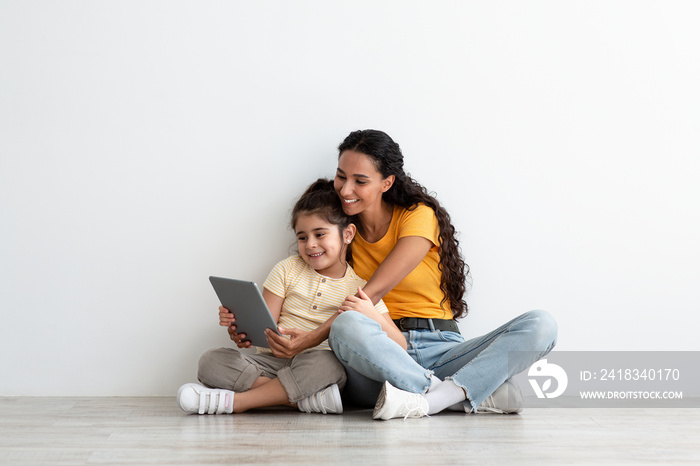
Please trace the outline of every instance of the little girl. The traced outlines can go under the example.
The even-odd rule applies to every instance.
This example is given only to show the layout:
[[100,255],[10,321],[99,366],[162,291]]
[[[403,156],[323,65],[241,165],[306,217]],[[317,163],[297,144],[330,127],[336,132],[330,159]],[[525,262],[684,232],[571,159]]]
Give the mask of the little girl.
[[[339,390],[345,386],[346,376],[344,367],[330,350],[326,337],[340,305],[348,296],[360,292],[365,283],[347,263],[350,245],[357,229],[344,212],[330,180],[320,179],[307,188],[293,209],[291,224],[297,238],[298,254],[281,261],[273,268],[263,286],[263,297],[277,322],[280,332],[294,339],[317,334],[326,336],[317,345],[292,357],[277,357],[267,349],[259,348],[256,354],[243,353],[233,348],[221,348],[207,351],[199,361],[198,379],[203,385],[188,383],[180,388],[177,397],[179,406],[186,412],[204,414],[239,413],[255,408],[280,405],[296,407],[301,411],[323,413],[343,413]],[[381,300],[374,307],[369,299],[365,299],[366,313],[375,316],[377,321],[391,322],[384,315],[389,311]],[[235,317],[227,309],[219,307],[220,325],[233,328]],[[244,334],[238,335],[231,329],[232,338],[241,347],[251,346],[249,342],[242,342]],[[274,349],[280,345],[268,337],[273,353],[282,354]]]

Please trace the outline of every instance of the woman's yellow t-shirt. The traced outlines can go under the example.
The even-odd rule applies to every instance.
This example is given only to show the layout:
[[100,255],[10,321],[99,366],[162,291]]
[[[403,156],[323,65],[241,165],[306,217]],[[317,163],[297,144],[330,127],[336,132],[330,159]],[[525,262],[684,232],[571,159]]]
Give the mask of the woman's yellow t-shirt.
[[438,247],[439,243],[439,227],[435,213],[430,207],[420,204],[413,210],[395,206],[389,228],[384,237],[375,243],[368,243],[358,232],[352,245],[353,267],[356,273],[365,280],[369,280],[380,265],[392,250],[400,238],[414,236],[423,237],[432,242],[433,246],[418,266],[410,273],[391,291],[382,298],[388,309],[392,319],[407,317],[450,319],[454,318],[447,300],[441,305],[444,295],[440,288],[441,273],[438,267],[439,261]]

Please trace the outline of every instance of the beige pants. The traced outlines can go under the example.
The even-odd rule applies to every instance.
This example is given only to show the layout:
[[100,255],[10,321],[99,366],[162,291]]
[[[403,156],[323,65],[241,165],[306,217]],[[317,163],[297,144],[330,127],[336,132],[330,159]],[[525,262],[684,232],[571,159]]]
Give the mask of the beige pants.
[[248,391],[260,376],[279,379],[288,396],[290,403],[295,403],[335,383],[342,389],[346,381],[346,374],[343,366],[330,350],[316,350],[304,352],[290,359],[278,358],[269,353],[247,354],[232,348],[220,348],[206,351],[199,360],[198,378],[201,383],[211,388],[218,388],[241,392]]

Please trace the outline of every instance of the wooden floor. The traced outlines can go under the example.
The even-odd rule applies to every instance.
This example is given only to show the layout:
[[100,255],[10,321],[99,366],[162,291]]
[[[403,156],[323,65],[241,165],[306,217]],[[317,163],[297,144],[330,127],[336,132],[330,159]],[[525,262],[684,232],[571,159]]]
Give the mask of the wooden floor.
[[240,415],[187,415],[176,407],[174,398],[0,398],[0,465],[135,464],[353,464],[359,466],[372,464],[421,465],[444,464],[671,464],[700,464],[700,409],[598,409],[532,408],[519,415],[472,415],[446,413],[422,419],[373,421],[369,410],[349,411],[342,415],[305,414],[287,409],[264,410]]

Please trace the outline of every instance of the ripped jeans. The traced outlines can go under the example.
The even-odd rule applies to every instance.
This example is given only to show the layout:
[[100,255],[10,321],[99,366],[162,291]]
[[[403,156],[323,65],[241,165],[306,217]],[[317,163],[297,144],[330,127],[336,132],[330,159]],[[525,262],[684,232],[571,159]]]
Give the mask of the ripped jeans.
[[442,380],[450,379],[467,392],[467,402],[475,409],[506,380],[525,369],[548,353],[556,345],[557,323],[546,311],[530,311],[515,318],[490,333],[465,341],[460,333],[426,329],[403,331],[408,347],[407,352],[389,338],[377,322],[357,312],[347,311],[338,316],[332,324],[329,340],[331,348],[346,369],[347,377],[345,396],[347,400],[358,406],[369,407],[374,405],[384,381],[388,381],[397,388],[411,392],[424,394],[430,385],[430,376],[433,374]]

